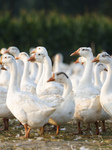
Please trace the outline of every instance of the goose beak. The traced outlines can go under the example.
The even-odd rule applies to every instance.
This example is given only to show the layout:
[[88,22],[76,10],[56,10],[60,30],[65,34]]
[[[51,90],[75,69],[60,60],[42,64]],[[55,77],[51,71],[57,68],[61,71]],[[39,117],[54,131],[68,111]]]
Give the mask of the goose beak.
[[35,54],[29,58],[28,61],[34,62],[35,60],[36,62]]
[[20,59],[19,58],[19,56],[14,59],[16,60]]
[[2,55],[0,58],[0,64],[2,64]]
[[54,72],[52,76],[47,82],[55,81],[55,77]]
[[7,70],[2,64],[1,69],[2,70]]
[[79,57],[74,63],[76,64],[79,63]]
[[31,54],[35,54],[36,53],[36,49],[34,49],[31,53]]
[[105,67],[104,70],[104,71],[108,71]]
[[79,50],[80,52],[80,47],[79,49],[72,53],[70,56],[73,56],[80,55]]
[[9,53],[9,49],[8,48],[5,52],[5,53]]
[[99,62],[99,54],[97,57],[92,60],[92,64],[94,62]]

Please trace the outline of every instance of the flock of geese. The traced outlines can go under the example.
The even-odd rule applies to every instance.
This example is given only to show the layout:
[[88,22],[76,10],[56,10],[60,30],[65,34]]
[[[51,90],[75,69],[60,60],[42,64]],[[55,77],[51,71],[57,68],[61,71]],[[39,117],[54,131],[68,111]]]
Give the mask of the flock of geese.
[[63,63],[63,56],[59,53],[54,56],[51,60],[45,47],[39,46],[35,48],[30,50],[30,56],[25,52],[20,52],[17,47],[12,46],[7,49],[3,48],[0,51],[1,56],[0,59],[0,118],[3,118],[4,126],[4,130],[8,130],[8,120],[15,118],[24,126],[25,132],[25,137],[28,138],[30,137],[30,130],[39,128],[42,135],[44,132],[44,128],[47,123],[51,124],[57,127],[56,131],[56,135],[59,134],[60,126],[63,125],[71,120],[77,121],[78,129],[78,134],[82,134],[81,123],[87,124],[87,129],[89,129],[91,123],[94,123],[96,127],[96,134],[99,134],[99,130],[98,123],[100,120],[102,123],[102,131],[105,131],[105,120],[110,119],[112,115],[112,57],[106,52],[99,53],[95,59],[92,52],[92,49],[89,47],[82,47],[77,50],[70,55],[71,56],[79,55],[80,56],[74,63],[68,64]]

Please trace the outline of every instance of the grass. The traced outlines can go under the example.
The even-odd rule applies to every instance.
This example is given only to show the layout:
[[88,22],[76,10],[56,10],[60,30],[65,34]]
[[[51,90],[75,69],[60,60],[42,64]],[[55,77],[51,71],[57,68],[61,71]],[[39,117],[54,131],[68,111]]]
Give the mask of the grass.
[[[31,130],[31,137],[28,139],[20,138],[20,136],[24,136],[24,130],[23,126],[19,126],[19,122],[15,119],[14,120],[10,120],[9,125],[9,130],[7,131],[0,131],[0,149],[8,149],[10,150],[18,148],[23,149],[32,149],[37,147],[41,149],[45,147],[49,149],[54,149],[56,148],[63,149],[63,148],[68,150],[75,149],[80,149],[82,146],[83,144],[84,148],[95,149],[112,149],[112,125],[111,120],[106,121],[106,132],[102,132],[101,129],[101,122],[99,123],[100,135],[95,135],[95,125],[93,124],[91,124],[91,131],[84,131],[82,135],[75,135],[74,132],[77,131],[77,125],[74,123],[70,122],[66,124],[61,127],[61,130],[59,135],[55,135],[55,131],[47,131],[41,136],[40,137],[37,131],[38,130]],[[3,128],[3,123],[1,118],[0,121],[0,128]],[[82,124],[82,128],[85,129],[86,127],[86,125]],[[46,130],[47,129],[51,128],[51,126],[46,126]]]

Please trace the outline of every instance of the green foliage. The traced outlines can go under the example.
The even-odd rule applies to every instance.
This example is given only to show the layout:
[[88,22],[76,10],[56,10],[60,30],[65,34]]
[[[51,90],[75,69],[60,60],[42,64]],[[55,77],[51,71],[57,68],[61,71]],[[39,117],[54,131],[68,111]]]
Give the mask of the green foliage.
[[101,50],[105,50],[111,54],[112,42],[111,43],[112,35],[112,21],[111,19],[104,16],[93,14],[85,14],[82,16],[78,15],[73,17],[74,16],[59,14],[58,13],[53,11],[47,14],[43,11],[39,12],[35,12],[29,13],[25,11],[21,11],[21,12],[18,18],[11,18],[11,15],[8,13],[4,13],[6,14],[0,16],[0,48],[4,47],[8,48],[10,46],[16,46],[21,50],[19,51],[24,51],[29,52],[30,47],[45,46],[49,52],[50,57],[51,56],[58,52],[59,52],[63,53],[65,57],[65,61],[70,62],[72,58],[68,56],[77,49],[82,46],[93,46],[90,44],[94,43],[95,45],[95,54],[99,53]]

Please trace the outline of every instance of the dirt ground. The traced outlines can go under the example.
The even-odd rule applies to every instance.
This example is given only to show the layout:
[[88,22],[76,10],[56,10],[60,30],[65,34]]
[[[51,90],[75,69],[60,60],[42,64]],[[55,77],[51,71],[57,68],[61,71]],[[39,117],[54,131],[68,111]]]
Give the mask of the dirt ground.
[[[38,132],[38,130],[31,130],[30,138],[29,139],[25,139],[21,136],[24,136],[24,130],[23,126],[19,126],[19,122],[15,119],[14,120],[10,120],[9,125],[9,130],[7,131],[0,131],[0,149],[3,150],[48,150],[93,150],[91,149],[95,150],[99,149],[100,150],[108,150],[112,149],[112,121],[108,120],[107,122],[106,120],[106,131],[104,132],[102,132],[101,127],[101,122],[99,123],[100,135],[95,135],[95,125],[93,124],[91,124],[91,130],[89,131],[83,131],[83,134],[81,135],[77,135],[73,132],[77,131],[77,126],[75,123],[71,122],[70,122],[66,124],[61,127],[61,130],[59,135],[55,135],[55,131],[46,131],[43,136],[40,136]],[[0,121],[0,128],[3,128],[3,123],[1,118]],[[81,129],[85,129],[86,127],[87,126],[83,124]],[[51,128],[51,126],[46,126],[46,130]]]

